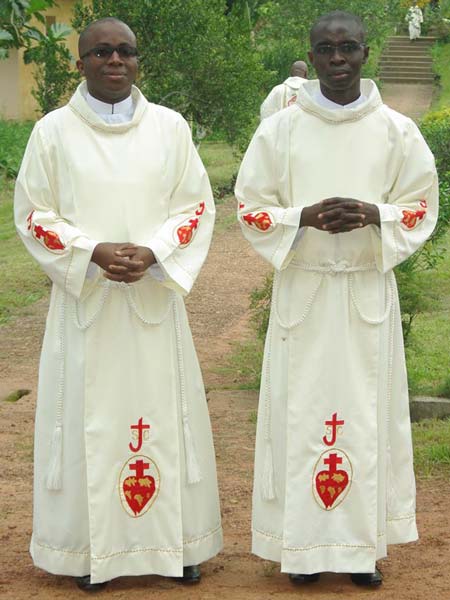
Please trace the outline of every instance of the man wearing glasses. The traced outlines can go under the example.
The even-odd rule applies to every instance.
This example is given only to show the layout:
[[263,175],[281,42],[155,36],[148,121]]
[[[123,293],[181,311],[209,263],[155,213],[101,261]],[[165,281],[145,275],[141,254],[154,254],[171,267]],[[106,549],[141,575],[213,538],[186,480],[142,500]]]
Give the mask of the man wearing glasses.
[[175,577],[184,582],[199,582],[199,564],[218,553],[222,540],[213,443],[202,381],[182,298],[190,290],[206,256],[214,223],[214,206],[207,174],[193,145],[188,125],[180,115],[166,108],[148,103],[134,84],[138,66],[135,34],[124,23],[109,17],[91,24],[80,36],[78,68],[85,78],[67,106],[52,112],[35,125],[17,182],[15,205],[16,224],[25,245],[52,280],[53,286],[41,359],[36,421],[34,522],[31,552],[35,564],[51,573],[77,577],[77,585],[85,591],[97,591],[109,580],[122,575],[156,574]]
[[275,268],[272,308],[265,349],[258,418],[253,505],[253,552],[263,558],[280,562],[282,571],[289,573],[293,583],[315,583],[322,572],[349,573],[355,585],[378,586],[383,580],[375,562],[387,555],[387,545],[416,540],[415,493],[406,375],[400,312],[393,268],[420,247],[434,230],[438,212],[437,178],[432,155],[414,122],[384,105],[373,81],[361,79],[361,69],[369,54],[361,19],[347,12],[334,12],[321,17],[312,28],[310,59],[319,79],[302,84],[296,104],[263,121],[250,144],[237,179],[238,217],[245,236]]

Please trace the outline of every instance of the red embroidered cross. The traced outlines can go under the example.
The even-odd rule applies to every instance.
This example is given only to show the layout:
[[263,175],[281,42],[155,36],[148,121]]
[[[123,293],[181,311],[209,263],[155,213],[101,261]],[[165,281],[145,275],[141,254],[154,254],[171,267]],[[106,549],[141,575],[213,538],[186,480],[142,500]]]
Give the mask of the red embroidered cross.
[[145,470],[149,468],[150,464],[143,461],[144,460],[138,459],[135,464],[130,464],[129,466],[130,470],[132,470],[137,471],[135,475],[137,479],[141,479],[141,478],[145,477]]
[[337,419],[337,413],[333,413],[331,421],[325,421],[325,425],[331,427],[331,440],[328,440],[326,435],[322,438],[324,443],[328,446],[333,446],[336,442],[338,427],[344,425],[345,421]]
[[332,473],[336,472],[337,468],[336,470],[337,465],[338,465],[342,464],[343,460],[343,459],[339,457],[336,453],[331,453],[328,458],[324,459],[324,463],[325,465],[329,465],[329,471]]
[[132,452],[137,452],[141,449],[143,441],[143,434],[144,430],[149,430],[151,425],[147,424],[143,424],[143,418],[141,417],[136,425],[131,425],[130,428],[132,430],[137,430],[138,432],[138,440],[137,447],[133,446],[132,442],[129,443],[129,447]]
[[195,211],[195,213],[197,216],[201,216],[203,213],[205,209],[205,204],[206,203],[202,202],[199,204],[199,208]]

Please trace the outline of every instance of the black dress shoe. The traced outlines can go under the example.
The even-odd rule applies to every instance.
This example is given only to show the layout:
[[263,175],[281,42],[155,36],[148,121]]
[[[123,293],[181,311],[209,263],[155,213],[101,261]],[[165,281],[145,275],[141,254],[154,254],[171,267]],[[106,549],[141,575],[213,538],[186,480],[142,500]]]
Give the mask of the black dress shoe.
[[173,578],[177,581],[181,583],[192,584],[199,583],[201,578],[201,573],[199,565],[194,565],[190,566],[183,567],[183,576]]
[[82,577],[76,577],[75,580],[78,588],[86,592],[97,592],[105,588],[108,582],[96,583],[91,583],[90,576],[91,575],[87,575]]
[[357,585],[375,587],[381,585],[383,578],[381,572],[376,567],[375,572],[371,573],[355,573],[351,574],[351,581]]
[[308,574],[300,574],[290,573],[289,576],[290,581],[295,584],[311,583],[316,582],[318,581],[320,577],[320,573]]

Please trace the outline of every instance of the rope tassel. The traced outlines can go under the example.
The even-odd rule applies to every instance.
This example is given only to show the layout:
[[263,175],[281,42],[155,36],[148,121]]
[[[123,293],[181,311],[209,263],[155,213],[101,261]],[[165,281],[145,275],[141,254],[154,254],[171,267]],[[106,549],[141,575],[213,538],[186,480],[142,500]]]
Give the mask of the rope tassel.
[[56,425],[53,434],[51,443],[50,456],[47,475],[47,489],[52,490],[62,490],[62,426]]
[[188,419],[184,417],[183,422],[183,426],[185,450],[185,458],[188,484],[194,484],[200,482],[202,478],[201,470],[198,461],[193,438]]
[[276,496],[275,491],[273,458],[271,441],[267,439],[266,444],[266,449],[263,468],[262,475],[262,487],[261,485],[262,493],[262,498],[269,501],[274,500]]

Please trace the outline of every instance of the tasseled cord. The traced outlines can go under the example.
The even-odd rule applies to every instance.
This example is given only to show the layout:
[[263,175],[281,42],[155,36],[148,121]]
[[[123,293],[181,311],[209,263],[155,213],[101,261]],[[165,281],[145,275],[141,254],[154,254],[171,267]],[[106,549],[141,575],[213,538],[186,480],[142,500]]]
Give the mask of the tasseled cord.
[[51,442],[49,461],[46,482],[46,486],[48,490],[62,490],[62,466],[63,444],[63,414],[65,387],[65,328],[66,306],[66,294],[64,291],[61,295],[59,317],[59,382],[56,407],[56,420]]
[[275,492],[274,475],[274,470],[272,449],[272,445],[271,440],[266,440],[266,449],[263,468],[262,475],[262,498],[267,501],[274,500],[276,496]]
[[56,425],[53,434],[51,444],[49,466],[48,464],[47,483],[47,489],[52,490],[62,490],[62,426]]
[[183,426],[185,450],[185,456],[188,484],[194,484],[200,482],[202,478],[200,467],[198,461],[193,438],[187,415],[183,419]]
[[[267,343],[268,353],[266,357],[264,379],[264,442],[266,447],[262,472],[261,489],[262,500],[269,501],[276,499],[274,466],[271,433],[271,399],[270,354],[272,342],[272,322],[270,319],[267,336]],[[274,285],[272,296],[272,302],[271,313],[273,313],[274,303],[274,299],[277,295],[278,283],[278,272],[275,272]]]

